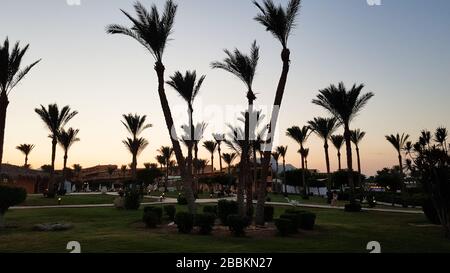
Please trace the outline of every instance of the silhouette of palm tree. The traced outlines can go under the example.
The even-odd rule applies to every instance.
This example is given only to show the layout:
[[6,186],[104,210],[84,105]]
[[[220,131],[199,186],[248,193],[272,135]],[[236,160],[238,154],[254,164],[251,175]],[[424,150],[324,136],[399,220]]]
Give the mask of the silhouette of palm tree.
[[448,132],[446,128],[444,127],[440,127],[436,129],[435,136],[435,141],[440,145],[443,150],[443,151],[447,153],[447,142]]
[[219,163],[220,171],[221,173],[223,169],[222,165],[222,161],[221,146],[222,143],[225,139],[225,134],[214,134],[212,135],[217,144],[217,148],[219,156]]
[[287,195],[287,191],[286,176],[286,169],[285,160],[287,152],[287,150],[288,146],[278,146],[276,149],[278,154],[282,157],[283,173],[283,180],[284,190],[284,194]]
[[183,188],[188,204],[189,211],[194,214],[196,209],[192,186],[192,173],[187,171],[185,160],[179,141],[174,129],[174,123],[171,111],[164,88],[164,76],[165,68],[162,60],[165,49],[173,29],[177,6],[172,0],[168,0],[161,15],[156,5],[153,5],[150,12],[138,1],[134,6],[138,18],[133,17],[126,12],[122,10],[125,15],[134,25],[130,28],[115,24],[108,26],[106,32],[112,34],[120,34],[128,36],[134,39],[146,48],[155,59],[155,64],[154,68],[157,74],[158,80],[158,92],[163,112],[175,155],[180,169],[180,173],[183,179]]
[[[63,150],[64,150],[63,165],[63,170],[64,178],[67,179],[67,166],[68,152],[71,146],[76,142],[80,141],[80,140],[77,136],[79,132],[79,130],[77,129],[69,128],[67,131],[63,129],[62,128],[60,132],[58,135],[58,142]],[[64,184],[61,184],[61,189],[63,185]]]
[[203,143],[203,147],[211,154],[211,159],[212,173],[214,173],[214,154],[216,150],[217,146],[217,143],[214,141],[206,141]]
[[344,138],[343,135],[332,135],[331,138],[331,140],[333,144],[337,151],[338,161],[338,170],[340,171],[342,170],[341,165],[341,153],[340,151],[342,147],[344,142]]
[[299,153],[301,157],[302,181],[304,181],[304,182],[306,194],[308,194],[308,188],[307,183],[305,177],[305,163],[304,150],[304,146],[309,137],[311,133],[310,129],[308,126],[304,126],[301,128],[297,126],[293,126],[293,127],[287,129],[287,131],[286,135],[291,138],[295,141],[300,145],[300,148]]
[[337,122],[336,118],[322,118],[318,117],[320,118],[314,118],[314,120],[308,122],[309,126],[314,133],[318,136],[323,139],[324,143],[325,158],[326,164],[326,168],[328,176],[328,180],[327,187],[328,185],[328,190],[330,190],[330,162],[328,148],[329,148],[328,141],[331,137],[331,136],[337,128]]
[[69,106],[65,106],[60,110],[57,104],[49,104],[47,109],[42,104],[40,108],[36,108],[35,111],[48,128],[50,132],[49,136],[52,140],[51,170],[50,173],[50,180],[48,188],[48,197],[54,197],[54,173],[56,152],[56,148],[58,141],[58,136],[62,129],[72,118],[78,114],[77,110],[73,112]]
[[256,15],[255,20],[259,23],[281,43],[282,47],[281,57],[283,65],[281,74],[276,91],[272,112],[270,119],[272,121],[269,126],[267,142],[264,148],[264,159],[262,165],[262,169],[261,182],[259,186],[257,207],[256,212],[256,225],[264,225],[264,206],[266,198],[266,184],[268,173],[268,168],[271,160],[271,156],[273,141],[273,135],[276,130],[276,122],[281,106],[290,67],[290,51],[288,48],[288,40],[293,29],[295,28],[296,20],[300,7],[301,0],[290,0],[286,8],[274,4],[272,0],[264,0],[261,5],[256,1],[253,2],[260,12]]
[[25,156],[25,160],[24,167],[27,167],[28,165],[28,156],[33,149],[34,149],[35,145],[31,144],[22,144],[18,146],[17,145],[16,149],[22,152]]
[[403,175],[403,164],[401,152],[405,147],[405,145],[410,135],[402,133],[404,134],[400,135],[398,132],[396,135],[389,135],[385,136],[387,141],[392,144],[393,148],[394,147],[398,154],[399,165],[399,169],[401,174],[402,184],[402,193],[405,194],[406,186],[404,182]]
[[362,141],[366,134],[365,132],[360,130],[361,129],[351,130],[351,140],[352,142],[355,146],[356,153],[357,155],[358,173],[359,174],[358,178],[359,182],[358,180],[360,186],[362,185],[361,182],[361,169],[360,154],[359,143]]
[[160,155],[164,160],[166,169],[165,176],[165,183],[164,188],[165,186],[165,192],[167,192],[168,181],[169,171],[169,167],[171,159],[172,155],[173,157],[174,152],[173,148],[168,146],[163,146],[157,151],[161,154]]
[[40,60],[36,61],[29,65],[21,69],[22,59],[28,50],[29,44],[22,48],[21,48],[18,41],[10,50],[10,46],[8,38],[6,38],[2,46],[0,43],[0,173],[1,173],[3,154],[3,150],[5,130],[7,109],[9,103],[9,99],[8,97],[10,93],[24,78]]
[[353,85],[351,89],[347,90],[344,83],[340,82],[338,86],[332,85],[324,89],[319,91],[319,95],[312,102],[317,105],[321,106],[333,114],[344,127],[344,138],[346,146],[347,163],[348,173],[348,180],[352,193],[351,202],[353,202],[353,196],[354,188],[352,158],[350,123],[364,107],[374,95],[374,94],[370,92],[365,94],[361,94],[362,89],[364,88],[364,84],[357,85]]

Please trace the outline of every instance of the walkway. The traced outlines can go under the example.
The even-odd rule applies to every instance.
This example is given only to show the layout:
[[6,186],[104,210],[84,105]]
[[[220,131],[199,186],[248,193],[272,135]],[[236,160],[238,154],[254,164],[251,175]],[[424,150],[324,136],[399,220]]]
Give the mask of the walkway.
[[[95,204],[91,205],[71,205],[49,206],[21,206],[11,207],[10,209],[20,210],[27,209],[46,209],[69,208],[95,208],[110,207],[114,207],[114,204]],[[417,214],[423,214],[422,210],[410,210],[392,209],[370,208],[363,208],[363,211],[368,211],[385,212],[394,213]],[[344,210],[344,207],[340,206],[336,206],[313,204],[300,204],[296,207],[312,208],[327,209],[331,209]],[[162,204],[160,205],[169,204],[177,204],[177,198],[165,198],[165,200],[161,202],[144,202],[140,204],[144,206],[149,205]],[[197,199],[196,202],[198,204],[206,204],[217,203],[220,199]],[[294,206],[288,203],[278,202],[266,202],[267,205],[283,206],[290,207]],[[148,196],[143,197],[149,199],[151,198],[154,199],[154,197]],[[235,200],[235,198],[223,198],[229,200]],[[254,203],[256,204],[256,200]]]

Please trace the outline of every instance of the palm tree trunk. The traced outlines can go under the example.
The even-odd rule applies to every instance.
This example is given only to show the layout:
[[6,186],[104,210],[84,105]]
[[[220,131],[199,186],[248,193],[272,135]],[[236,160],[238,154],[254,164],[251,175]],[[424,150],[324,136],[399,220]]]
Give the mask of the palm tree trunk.
[[218,149],[219,159],[219,163],[220,171],[221,173],[223,169],[222,166],[222,161],[221,148],[219,143],[218,145]]
[[328,149],[329,147],[327,140],[325,139],[324,147],[325,153],[326,166],[327,172],[327,182],[328,180],[327,186],[327,190],[329,191],[331,190],[331,186],[330,169],[330,162]]
[[[276,172],[275,176],[277,180],[277,181],[278,182],[278,176],[279,170],[278,161],[276,161]],[[281,191],[277,189],[277,192],[279,192]],[[274,185],[274,183],[271,184]],[[272,181],[273,183],[273,178]],[[277,185],[279,184],[277,183]]]
[[132,169],[131,167],[132,175],[132,179],[133,183],[132,185],[134,191],[136,189],[137,179],[137,155],[135,154],[133,154],[132,159]]
[[337,153],[338,159],[338,170],[341,171],[342,170],[341,163],[341,154],[339,149],[338,151],[338,155]]
[[350,200],[350,202],[354,202],[354,193],[355,187],[353,179],[352,155],[351,140],[351,134],[350,130],[349,125],[348,123],[345,123],[344,128],[344,136],[346,147],[347,164],[348,174],[348,182],[351,189]]
[[284,194],[287,195],[287,189],[286,172],[285,163],[285,159],[283,156],[283,178],[284,190]]
[[403,203],[402,201],[404,207],[407,207],[407,204],[405,203],[406,197],[406,185],[404,179],[403,167],[402,158],[400,151],[399,152],[398,154],[399,164],[401,179],[401,188]]
[[360,187],[362,186],[361,169],[360,157],[359,148],[360,147],[356,146],[357,161],[358,167],[358,175],[359,173],[358,179],[358,183]]
[[2,91],[0,95],[0,175],[2,170],[2,166],[4,139],[5,131],[6,119],[7,107],[9,103],[6,91]]
[[283,48],[281,55],[283,66],[275,97],[274,106],[272,110],[271,118],[271,122],[269,128],[268,137],[269,135],[268,143],[268,147],[265,148],[264,157],[264,162],[262,162],[262,167],[261,182],[259,186],[258,195],[258,199],[256,213],[256,225],[264,225],[264,208],[266,197],[266,186],[268,173],[268,169],[270,162],[271,155],[274,135],[279,114],[287,81],[287,77],[289,73],[290,65],[290,50],[287,48]]
[[211,157],[211,173],[214,174],[214,156],[212,152]]
[[180,171],[181,176],[183,180],[183,188],[186,199],[187,199],[189,212],[194,214],[196,213],[196,209],[194,196],[192,188],[192,174],[186,170],[185,160],[183,156],[180,144],[177,137],[175,135],[175,129],[173,120],[169,104],[165,93],[164,84],[164,76],[165,66],[160,62],[155,63],[155,70],[157,74],[158,78],[158,91],[166,123],[170,136],[172,144],[177,160]]
[[24,166],[26,167],[28,164],[28,154],[26,154],[25,157],[25,162]]

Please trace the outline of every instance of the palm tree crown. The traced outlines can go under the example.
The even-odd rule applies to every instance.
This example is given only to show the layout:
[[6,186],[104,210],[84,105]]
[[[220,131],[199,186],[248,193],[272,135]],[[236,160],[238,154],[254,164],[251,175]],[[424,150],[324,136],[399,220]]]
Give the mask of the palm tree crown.
[[293,127],[287,129],[287,131],[286,135],[296,141],[299,145],[303,146],[303,145],[307,140],[310,134],[310,127],[306,126],[304,126],[301,128],[297,126],[293,126]]
[[203,143],[203,147],[207,150],[212,154],[214,153],[217,147],[217,143],[214,141],[206,141]]
[[255,18],[256,21],[260,23],[280,41],[283,47],[283,48],[287,48],[288,39],[292,30],[295,26],[295,20],[298,12],[300,8],[301,0],[292,0],[288,3],[287,8],[283,8],[281,5],[277,6],[274,4],[272,0],[264,0],[262,5],[257,2],[258,1],[253,1],[254,3],[260,11],[260,12]]
[[344,143],[344,139],[343,135],[332,135],[331,137],[331,141],[335,148],[339,151],[342,147]]
[[[144,138],[136,138],[138,139],[127,138],[127,139],[122,141],[122,142],[132,155],[136,156],[140,154],[148,145],[149,144],[147,140]],[[135,168],[133,165],[132,168]]]
[[361,129],[351,130],[351,140],[355,145],[357,148],[359,144],[365,136],[366,134],[366,132],[359,130]]
[[30,45],[26,45],[24,48],[20,48],[19,41],[12,47],[10,53],[10,46],[8,38],[6,38],[2,46],[0,43],[0,91],[6,95],[21,81],[40,60],[36,61],[22,69],[20,68],[23,56],[25,55]]
[[123,120],[122,123],[130,134],[133,136],[133,139],[136,139],[144,130],[152,127],[152,124],[146,124],[146,115],[140,116],[136,114],[126,114],[128,115],[123,115],[124,122]]
[[64,151],[68,151],[72,145],[76,142],[80,141],[80,140],[77,136],[79,132],[79,130],[77,129],[69,128],[67,131],[63,129],[62,128],[60,132],[58,135],[58,141],[61,146],[64,150]]
[[278,146],[276,149],[278,154],[283,158],[285,158],[286,154],[287,154],[287,150],[288,146]]
[[26,156],[28,156],[30,152],[34,149],[35,145],[31,144],[22,144],[16,147],[16,149],[20,151]]
[[46,125],[50,131],[52,138],[57,138],[60,131],[72,118],[78,114],[77,110],[73,112],[69,106],[64,106],[60,111],[57,104],[49,104],[47,110],[42,104],[40,108],[36,108],[35,111]]
[[395,134],[397,135],[390,135],[386,136],[386,140],[392,144],[392,145],[397,151],[400,155],[401,149],[402,151],[410,135],[402,133],[401,137],[399,133]]
[[115,24],[107,26],[106,33],[113,34],[122,34],[131,37],[143,45],[150,52],[157,62],[161,63],[166,44],[172,31],[172,30],[177,9],[177,5],[172,0],[168,0],[165,5],[164,12],[160,15],[156,6],[157,5],[153,5],[150,12],[140,3],[136,2],[134,6],[137,15],[137,19],[133,17],[126,12],[121,10],[129,19],[134,25],[130,28]]
[[192,71],[186,71],[184,77],[181,72],[177,71],[174,75],[169,78],[172,79],[166,83],[176,90],[179,94],[188,104],[191,111],[193,110],[192,107],[195,98],[198,94],[200,90],[202,84],[206,76],[203,75],[197,80],[196,70]]
[[308,122],[308,124],[312,131],[321,138],[325,140],[328,140],[337,128],[337,119],[335,118],[322,118],[318,117],[320,118],[314,118],[314,120]]

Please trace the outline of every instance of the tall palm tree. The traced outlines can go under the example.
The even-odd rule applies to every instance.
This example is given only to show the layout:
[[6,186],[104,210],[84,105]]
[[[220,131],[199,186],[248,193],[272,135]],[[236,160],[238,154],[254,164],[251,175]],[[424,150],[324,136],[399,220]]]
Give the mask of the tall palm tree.
[[216,150],[217,146],[217,143],[214,141],[206,141],[203,143],[203,147],[211,154],[211,159],[212,173],[214,173],[214,154]]
[[406,190],[406,186],[403,179],[403,164],[401,151],[404,150],[405,144],[407,141],[409,137],[409,135],[404,133],[400,136],[399,132],[395,135],[389,135],[385,136],[387,141],[392,144],[393,148],[394,147],[398,154],[399,165],[399,169],[401,174],[402,180],[402,193],[405,194]]
[[421,136],[419,138],[419,142],[424,146],[428,146],[426,147],[430,148],[431,140],[432,139],[431,132],[427,130],[422,130],[421,132]]
[[217,144],[217,148],[219,156],[219,163],[220,171],[221,173],[223,169],[222,162],[221,145],[222,143],[225,139],[225,134],[213,134],[213,137]]
[[167,192],[168,181],[169,171],[169,167],[171,159],[174,153],[174,151],[172,147],[166,146],[162,146],[158,151],[162,157],[165,161],[166,172],[165,173],[165,183],[164,188],[165,186],[165,192]]
[[[347,90],[343,82],[339,82],[338,86],[334,85],[319,91],[319,95],[312,102],[317,105],[321,106],[333,114],[344,127],[344,136],[346,147],[348,177],[348,181],[352,192],[354,192],[353,169],[352,159],[351,138],[350,122],[352,121],[374,95],[374,94],[370,92],[365,94],[360,94],[364,87],[363,83],[359,85],[354,84],[350,90]],[[354,202],[353,194],[351,194],[351,202]]]
[[332,135],[331,138],[332,143],[336,149],[337,150],[338,162],[338,170],[340,171],[342,170],[341,163],[341,153],[340,151],[342,147],[344,142],[344,138],[343,135]]
[[189,138],[184,140],[188,146],[187,171],[192,173],[192,161],[193,157],[192,155],[193,145],[195,138],[195,129],[193,119],[193,104],[196,97],[199,93],[201,86],[205,78],[204,74],[197,80],[196,70],[192,71],[186,71],[185,76],[183,76],[181,72],[177,71],[174,75],[169,78],[172,79],[166,83],[177,91],[180,96],[186,101],[188,105],[189,127],[190,129]]
[[268,173],[268,168],[271,160],[271,156],[274,134],[276,130],[276,124],[281,106],[290,67],[290,51],[288,47],[288,40],[292,32],[296,25],[296,18],[299,12],[301,0],[290,0],[286,8],[274,4],[272,0],[265,0],[260,5],[256,0],[254,3],[260,12],[254,19],[259,23],[279,41],[282,46],[281,59],[283,64],[282,71],[277,87],[270,121],[274,121],[269,124],[268,138],[264,150],[264,159],[262,165],[262,169],[261,182],[259,186],[257,207],[256,212],[256,225],[264,225],[264,206],[266,198],[266,184]]
[[163,57],[167,42],[170,38],[174,24],[177,6],[172,0],[168,0],[161,15],[156,5],[153,5],[150,12],[138,1],[134,6],[138,18],[133,17],[126,12],[122,10],[125,15],[134,25],[130,28],[115,24],[107,26],[107,33],[114,34],[120,34],[131,37],[145,47],[155,59],[155,63],[154,68],[158,78],[158,92],[163,112],[175,155],[180,169],[180,173],[184,183],[183,187],[188,204],[189,212],[196,213],[195,201],[192,188],[192,173],[187,171],[185,160],[178,137],[176,135],[173,118],[164,87],[164,77],[165,67],[163,63]]
[[448,152],[447,149],[447,144],[448,132],[446,128],[444,127],[440,127],[436,129],[435,136],[435,140],[441,147],[444,152]]
[[224,153],[222,156],[223,159],[226,164],[227,164],[228,168],[228,175],[231,175],[231,166],[233,162],[237,157],[237,154],[235,153]]
[[73,112],[69,106],[65,106],[59,110],[58,104],[49,104],[46,109],[42,104],[40,108],[36,108],[35,111],[48,128],[50,132],[49,136],[52,140],[51,170],[50,173],[50,180],[48,188],[48,197],[54,197],[54,172],[56,152],[56,148],[58,141],[58,136],[61,130],[72,118],[78,114],[77,110]]
[[16,149],[22,152],[25,156],[25,160],[24,167],[27,167],[28,165],[28,156],[33,149],[34,149],[35,145],[31,144],[22,144],[18,146],[17,145]]
[[[67,131],[63,129],[62,128],[60,132],[58,135],[58,142],[63,150],[64,150],[63,165],[63,171],[64,177],[66,180],[67,176],[67,166],[68,152],[71,146],[76,142],[80,141],[80,140],[77,136],[79,132],[79,130],[77,129],[69,128]],[[63,186],[63,184],[60,185]]]
[[366,134],[366,132],[359,130],[361,129],[351,130],[351,140],[352,142],[355,146],[356,153],[357,155],[358,173],[359,174],[358,178],[360,187],[361,185],[361,169],[360,154],[359,143],[362,141]]
[[306,182],[305,173],[305,163],[304,150],[304,146],[309,137],[311,133],[311,130],[309,126],[304,126],[301,128],[297,126],[293,126],[293,127],[287,129],[287,131],[286,135],[291,138],[295,141],[300,145],[300,149],[299,152],[301,156],[302,181],[304,182],[306,194],[308,194],[308,187]]
[[336,118],[324,118],[318,117],[320,118],[314,118],[314,120],[308,122],[309,126],[314,133],[324,141],[325,160],[326,164],[326,168],[328,177],[328,181],[327,185],[329,190],[331,189],[330,180],[330,162],[328,149],[329,147],[328,141],[333,133],[337,128],[337,122]]
[[310,149],[308,148],[304,148],[304,149],[299,151],[304,158],[305,162],[305,168],[308,172],[308,160],[307,160],[308,158]]
[[249,163],[248,151],[249,151],[251,126],[250,121],[250,113],[253,113],[253,106],[256,96],[252,86],[259,59],[259,48],[256,43],[255,40],[251,47],[251,52],[249,56],[236,49],[232,52],[228,50],[223,50],[227,56],[222,62],[214,62],[210,65],[215,69],[222,69],[234,75],[242,81],[246,85],[247,89],[248,110],[245,114],[245,128],[243,152],[244,157],[241,156],[241,166],[240,177],[238,187],[238,196],[237,196],[239,207],[239,212],[242,217],[245,213],[243,203],[244,205],[244,187],[251,181],[247,181],[247,175]]
[[[132,161],[131,166],[133,185],[134,186],[136,182],[137,176],[137,157],[140,152],[148,145],[148,141],[143,138],[140,138],[140,136],[144,130],[152,127],[152,124],[146,124],[147,115],[140,116],[136,114],[124,114],[122,123],[130,134],[132,138],[128,138],[125,140],[123,142],[128,149],[132,155]],[[128,140],[131,139],[131,142]]]
[[136,168],[137,170],[137,156],[147,147],[149,143],[148,142],[145,138],[139,137],[141,138],[131,138],[129,137],[122,141],[122,142],[131,154],[132,156],[132,162],[130,168],[131,166],[133,185],[133,189],[135,189],[136,185],[137,173]]
[[36,61],[29,65],[21,68],[22,59],[28,50],[29,44],[22,48],[21,48],[18,41],[10,50],[10,46],[8,38],[6,38],[2,46],[0,43],[0,173],[1,173],[3,154],[4,137],[5,131],[7,108],[9,104],[9,99],[8,97],[10,93],[17,85],[30,71],[40,60]]
[[287,191],[286,176],[286,169],[285,160],[288,146],[278,146],[276,149],[278,154],[282,157],[283,173],[283,180],[284,190],[284,194],[287,195]]

